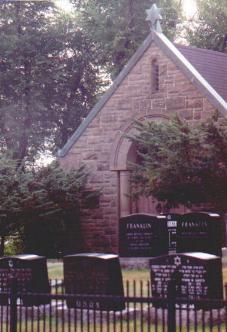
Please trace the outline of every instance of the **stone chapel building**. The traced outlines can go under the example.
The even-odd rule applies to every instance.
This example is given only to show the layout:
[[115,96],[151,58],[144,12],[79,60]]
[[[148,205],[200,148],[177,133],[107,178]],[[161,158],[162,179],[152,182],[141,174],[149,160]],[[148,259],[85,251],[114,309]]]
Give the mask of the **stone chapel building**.
[[133,130],[134,120],[147,121],[168,120],[171,115],[176,113],[182,118],[188,121],[193,122],[206,119],[217,109],[223,116],[227,116],[227,54],[188,46],[174,45],[163,33],[153,30],[126,65],[107,92],[103,96],[65,145],[59,152],[59,162],[65,170],[85,164],[89,172],[89,190],[99,189],[101,192],[98,207],[83,216],[82,221],[83,249],[87,251],[113,252],[118,253],[118,241],[119,221],[120,217],[137,212],[156,213],[155,207],[157,202],[143,198],[137,202],[132,202],[129,196],[130,192],[129,176],[130,177],[129,163],[137,159],[135,146],[124,136]]

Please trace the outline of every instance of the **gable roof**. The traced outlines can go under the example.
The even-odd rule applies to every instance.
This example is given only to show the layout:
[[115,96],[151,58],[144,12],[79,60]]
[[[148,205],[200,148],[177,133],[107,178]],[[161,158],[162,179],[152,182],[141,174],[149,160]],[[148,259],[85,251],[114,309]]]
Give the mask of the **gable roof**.
[[188,79],[196,85],[203,95],[205,95],[212,105],[216,108],[225,116],[227,116],[227,103],[198,71],[176,47],[173,43],[169,41],[167,37],[164,36],[164,34],[152,31],[148,36],[129,61],[117,77],[111,86],[104,94],[97,104],[95,105],[86,118],[76,130],[72,136],[69,139],[62,149],[58,151],[58,157],[64,157],[79,138],[83,133],[105,104],[114,93],[127,75],[132,69],[153,42],[162,49],[165,54],[170,57],[175,64],[182,70]]
[[227,102],[227,53],[223,53],[215,51],[193,47],[191,46],[176,45],[177,48],[195,68],[219,94]]

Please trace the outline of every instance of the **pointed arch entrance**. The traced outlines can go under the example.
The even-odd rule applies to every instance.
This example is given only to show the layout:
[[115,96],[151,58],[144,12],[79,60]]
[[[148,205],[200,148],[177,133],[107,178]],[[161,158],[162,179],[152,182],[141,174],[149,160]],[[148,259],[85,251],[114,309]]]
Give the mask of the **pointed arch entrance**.
[[[126,136],[136,133],[133,125],[134,121],[130,120],[123,128],[121,128],[118,132],[116,136],[115,141],[113,145],[112,150],[110,161],[110,170],[118,173],[118,206],[119,218],[128,215],[132,213],[157,213],[156,207],[158,202],[151,197],[147,198],[142,196],[139,200],[133,202],[130,196],[131,189],[130,182],[131,171],[130,170],[130,163],[137,161],[137,154],[135,144],[130,141]],[[168,120],[169,117],[158,114],[154,114],[152,115],[146,115],[140,116],[135,120],[142,121],[159,121]]]

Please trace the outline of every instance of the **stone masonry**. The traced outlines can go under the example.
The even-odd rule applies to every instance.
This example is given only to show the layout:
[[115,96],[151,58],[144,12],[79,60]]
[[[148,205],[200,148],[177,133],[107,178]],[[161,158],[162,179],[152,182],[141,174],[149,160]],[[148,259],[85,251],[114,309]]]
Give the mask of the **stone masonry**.
[[[216,110],[176,65],[173,61],[164,54],[153,42],[105,104],[100,111],[66,155],[59,160],[64,169],[76,168],[84,163],[90,172],[89,189],[100,189],[102,193],[100,199],[99,208],[84,212],[82,219],[82,230],[85,251],[118,252],[118,226],[119,218],[122,213],[122,201],[126,196],[121,194],[122,186],[124,180],[122,175],[127,174],[127,159],[129,155],[130,146],[126,142],[125,133],[129,133],[132,128],[134,119],[147,120],[167,119],[176,112],[182,118],[192,123],[208,118]],[[159,91],[152,93],[151,82],[151,66],[155,59],[159,65]],[[130,189],[125,188],[126,195]],[[126,162],[122,161],[125,157]]]

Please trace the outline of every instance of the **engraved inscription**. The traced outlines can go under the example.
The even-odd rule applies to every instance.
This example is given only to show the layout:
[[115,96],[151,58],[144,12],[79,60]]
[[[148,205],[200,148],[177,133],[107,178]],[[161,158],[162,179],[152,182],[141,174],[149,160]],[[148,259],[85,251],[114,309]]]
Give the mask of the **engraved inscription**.
[[124,257],[145,257],[158,256],[164,254],[168,252],[168,236],[166,220],[165,216],[162,216],[162,220],[157,216],[146,214],[135,214],[124,217],[122,217],[120,221],[120,255]]
[[27,290],[29,282],[31,281],[32,277],[32,270],[28,268],[12,268],[10,269],[0,269],[0,287],[1,291],[7,291],[9,288],[9,284],[10,280],[12,277],[16,278],[17,282],[18,289],[20,289],[20,291],[24,291]]
[[198,252],[196,253],[186,253],[172,254],[151,259],[150,262],[151,280],[152,296],[160,298],[168,298],[168,289],[171,280],[171,288],[175,284],[176,296],[178,298],[189,300],[218,299],[223,299],[222,270],[221,258],[210,254]]

